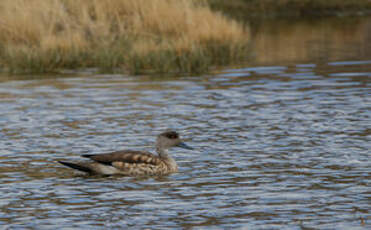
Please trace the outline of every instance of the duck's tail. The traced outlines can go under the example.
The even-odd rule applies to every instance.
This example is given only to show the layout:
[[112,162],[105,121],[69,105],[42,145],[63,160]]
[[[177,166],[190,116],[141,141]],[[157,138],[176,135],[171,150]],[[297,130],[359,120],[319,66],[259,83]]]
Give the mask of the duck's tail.
[[74,163],[62,161],[57,161],[60,163],[71,168],[84,172],[89,173],[93,173],[93,170],[90,168],[81,164]]

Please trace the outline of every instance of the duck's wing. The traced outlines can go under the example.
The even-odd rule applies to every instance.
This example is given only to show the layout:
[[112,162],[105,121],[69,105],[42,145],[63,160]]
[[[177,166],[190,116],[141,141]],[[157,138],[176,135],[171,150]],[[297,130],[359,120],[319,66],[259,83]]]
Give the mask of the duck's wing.
[[119,162],[137,164],[143,164],[160,165],[162,162],[160,158],[148,152],[139,151],[131,150],[122,150],[124,151],[119,151],[110,153],[102,154],[90,155],[92,154],[82,155],[82,156],[90,159],[96,162],[108,165],[112,165],[115,162]]

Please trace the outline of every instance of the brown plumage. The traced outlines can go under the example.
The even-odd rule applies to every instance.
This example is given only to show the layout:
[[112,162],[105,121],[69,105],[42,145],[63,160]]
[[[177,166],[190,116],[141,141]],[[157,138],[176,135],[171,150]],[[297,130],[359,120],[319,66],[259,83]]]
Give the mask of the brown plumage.
[[137,151],[131,150],[122,150],[124,151],[119,151],[105,154],[93,155],[82,155],[82,157],[85,157],[97,162],[105,164],[110,164],[113,162],[117,162],[117,161],[121,162],[132,163],[143,163],[156,165],[160,163],[161,161],[158,157],[148,152]]
[[179,134],[173,131],[169,131],[162,133],[157,137],[156,146],[157,156],[148,152],[130,150],[126,150],[103,154],[93,155],[88,154],[86,155],[82,155],[82,157],[88,158],[94,162],[71,163],[71,162],[60,161],[60,163],[69,167],[92,174],[96,174],[111,175],[115,174],[131,176],[148,175],[163,175],[172,173],[178,170],[175,160],[167,153],[167,149],[174,147],[179,147],[188,149],[192,149],[183,143],[179,137]]

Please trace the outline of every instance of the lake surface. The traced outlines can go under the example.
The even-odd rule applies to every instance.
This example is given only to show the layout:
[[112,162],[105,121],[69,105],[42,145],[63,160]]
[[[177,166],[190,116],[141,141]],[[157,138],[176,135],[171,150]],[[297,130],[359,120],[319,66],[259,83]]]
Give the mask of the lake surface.
[[[319,19],[313,22],[300,21],[287,25],[279,21],[263,23],[254,29],[255,63],[241,67],[226,67],[212,74],[193,76],[168,75],[164,76],[134,76],[93,74],[86,72],[67,74],[63,76],[1,76],[0,81],[0,229],[192,229],[370,229],[371,135],[371,71],[370,18],[348,21],[346,26],[333,27],[344,19]],[[168,128],[176,129],[195,150],[172,149],[171,153],[178,162],[180,172],[166,177],[144,178],[112,177],[88,177],[58,164],[57,160],[81,161],[80,154],[101,153],[120,149],[153,150],[155,136]],[[338,34],[353,34],[342,41]],[[301,32],[311,34],[312,40]]]

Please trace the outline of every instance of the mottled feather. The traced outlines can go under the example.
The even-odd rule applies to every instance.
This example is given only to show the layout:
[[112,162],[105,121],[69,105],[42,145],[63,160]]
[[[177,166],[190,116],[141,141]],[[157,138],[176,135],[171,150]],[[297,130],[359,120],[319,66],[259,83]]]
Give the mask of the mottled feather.
[[90,159],[97,162],[105,164],[112,164],[112,162],[136,163],[138,164],[142,163],[147,164],[158,165],[162,162],[160,158],[148,152],[129,150],[122,150],[124,151],[119,151],[110,153],[93,155],[82,155],[82,156]]

